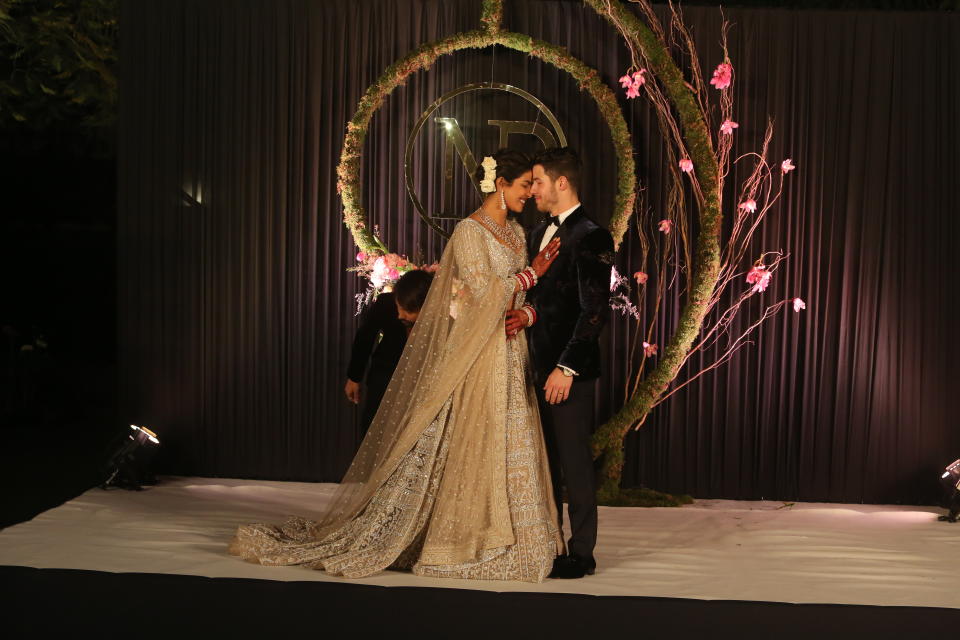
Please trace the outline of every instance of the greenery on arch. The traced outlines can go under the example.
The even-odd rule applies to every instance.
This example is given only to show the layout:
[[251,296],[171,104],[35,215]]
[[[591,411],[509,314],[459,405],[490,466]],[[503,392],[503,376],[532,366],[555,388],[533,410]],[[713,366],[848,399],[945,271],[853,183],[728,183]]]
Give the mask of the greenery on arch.
[[369,230],[360,187],[360,175],[364,141],[372,118],[388,96],[412,74],[429,68],[439,57],[461,50],[484,48],[499,45],[536,57],[570,74],[594,100],[611,133],[618,164],[618,184],[609,228],[618,247],[627,229],[636,199],[636,182],[632,140],[620,107],[613,92],[600,78],[598,72],[570,54],[566,49],[524,34],[502,31],[500,27],[503,12],[502,0],[484,0],[481,12],[481,29],[452,35],[443,39],[426,43],[389,66],[365,92],[352,119],[348,122],[338,169],[338,186],[344,209],[344,221],[360,251],[387,253],[387,247]]

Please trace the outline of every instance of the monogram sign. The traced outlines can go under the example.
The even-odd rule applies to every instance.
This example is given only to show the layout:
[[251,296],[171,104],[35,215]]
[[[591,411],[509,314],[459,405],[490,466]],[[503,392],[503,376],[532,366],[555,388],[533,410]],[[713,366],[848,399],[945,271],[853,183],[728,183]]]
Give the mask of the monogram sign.
[[[455,115],[444,114],[444,106],[453,102],[455,98],[474,92],[498,92],[503,96],[509,96],[525,103],[525,110],[535,109],[534,120],[529,120],[468,116],[471,121],[478,121],[484,125],[483,138],[490,138],[490,144],[484,146],[481,156],[490,153],[492,147],[503,148],[511,145],[528,147],[532,144],[544,148],[567,145],[566,137],[553,113],[535,96],[517,87],[501,83],[487,82],[466,85],[447,93],[428,107],[413,128],[407,141],[405,155],[405,179],[407,191],[418,213],[427,224],[445,236],[450,235],[439,223],[444,220],[456,220],[469,213],[482,196],[476,176],[479,161],[469,143],[460,119]],[[437,135],[427,136],[437,147],[442,146],[439,163],[422,162],[415,166],[414,155],[417,150],[417,142],[422,133],[429,133],[428,127],[434,127]],[[431,189],[428,202],[436,203],[426,207],[418,194],[416,168],[435,166],[438,176],[419,176],[420,190]],[[473,111],[487,111],[482,115],[491,116],[501,115],[493,112],[497,106],[504,108],[503,101],[491,101],[480,102],[481,107]],[[472,188],[458,190],[458,184],[472,185]],[[427,153],[440,151],[440,149],[426,149]],[[475,194],[467,196],[470,190]]]

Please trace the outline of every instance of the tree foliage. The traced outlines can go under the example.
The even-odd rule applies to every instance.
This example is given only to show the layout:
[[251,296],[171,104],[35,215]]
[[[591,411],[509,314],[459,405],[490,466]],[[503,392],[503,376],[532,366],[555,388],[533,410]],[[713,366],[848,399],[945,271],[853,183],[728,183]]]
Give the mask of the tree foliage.
[[94,130],[112,128],[116,120],[118,91],[116,72],[118,53],[118,0],[0,0],[0,129],[42,130],[64,128]]

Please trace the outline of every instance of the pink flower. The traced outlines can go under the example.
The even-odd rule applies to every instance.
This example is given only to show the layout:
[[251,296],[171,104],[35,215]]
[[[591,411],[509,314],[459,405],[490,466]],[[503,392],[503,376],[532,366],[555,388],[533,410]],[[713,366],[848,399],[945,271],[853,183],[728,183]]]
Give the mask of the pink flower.
[[389,267],[394,268],[398,267],[400,262],[402,259],[399,255],[392,253],[385,255],[386,263]]
[[754,285],[753,290],[755,292],[763,292],[767,287],[773,274],[766,270],[766,266],[761,264],[759,265],[755,265],[751,268],[746,277],[746,283]]
[[657,354],[657,345],[649,343],[644,341],[642,344],[644,351],[645,357],[651,357]]
[[390,280],[395,280],[399,279],[400,275],[399,271],[395,268],[390,268],[387,272],[387,278]]
[[439,268],[439,263],[436,262],[429,265],[425,265],[420,269],[426,272],[432,273],[436,273]]
[[751,213],[755,212],[757,208],[757,204],[754,199],[749,199],[739,204],[739,209],[744,210]]
[[367,256],[365,252],[361,251],[359,252],[358,252],[356,256],[356,260],[359,262],[365,262],[367,258]]
[[638,271],[633,274],[633,276],[636,281],[638,285],[643,285],[647,283],[648,278],[647,274],[641,271]]
[[688,158],[682,158],[679,163],[679,167],[682,171],[690,173],[693,169],[693,165],[692,161]]
[[626,89],[626,95],[628,99],[639,97],[639,89],[646,81],[644,76],[646,69],[640,69],[632,74],[628,74],[621,77],[619,81],[622,87]]
[[666,234],[670,234],[672,227],[672,221],[667,219],[663,219],[658,224],[658,230]]
[[781,163],[781,170],[783,174],[785,174],[792,170],[796,168],[791,159],[788,158]]
[[734,129],[738,128],[738,123],[727,119],[721,125],[720,130],[722,134],[728,135],[732,135]]
[[710,84],[715,86],[716,89],[721,90],[728,88],[731,84],[732,80],[732,66],[727,63],[721,63],[714,71]]
[[797,297],[792,300],[794,312],[798,312],[803,309],[806,309],[806,304],[801,298]]

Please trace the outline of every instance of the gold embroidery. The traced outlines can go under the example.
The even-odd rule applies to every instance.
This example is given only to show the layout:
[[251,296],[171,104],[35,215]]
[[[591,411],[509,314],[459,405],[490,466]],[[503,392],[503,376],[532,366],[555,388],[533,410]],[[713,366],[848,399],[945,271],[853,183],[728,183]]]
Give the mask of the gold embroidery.
[[[547,576],[561,544],[535,395],[530,382],[527,349],[523,333],[508,342],[503,335],[502,314],[511,303],[518,309],[525,300],[522,292],[512,301],[512,275],[526,266],[526,258],[503,245],[474,221],[464,220],[451,240],[460,279],[466,286],[460,301],[462,313],[451,321],[451,335],[461,322],[465,331],[493,331],[474,364],[413,443],[359,511],[334,529],[294,516],[281,526],[255,524],[239,527],[229,552],[265,565],[303,565],[347,577],[363,577],[391,567],[426,576],[530,581],[539,582]],[[499,327],[468,325],[479,304],[493,304],[488,292],[491,275],[502,282]],[[457,357],[454,340],[446,343],[446,356]],[[423,384],[432,384],[436,371],[425,374]],[[513,231],[522,239],[522,229],[512,221]]]

